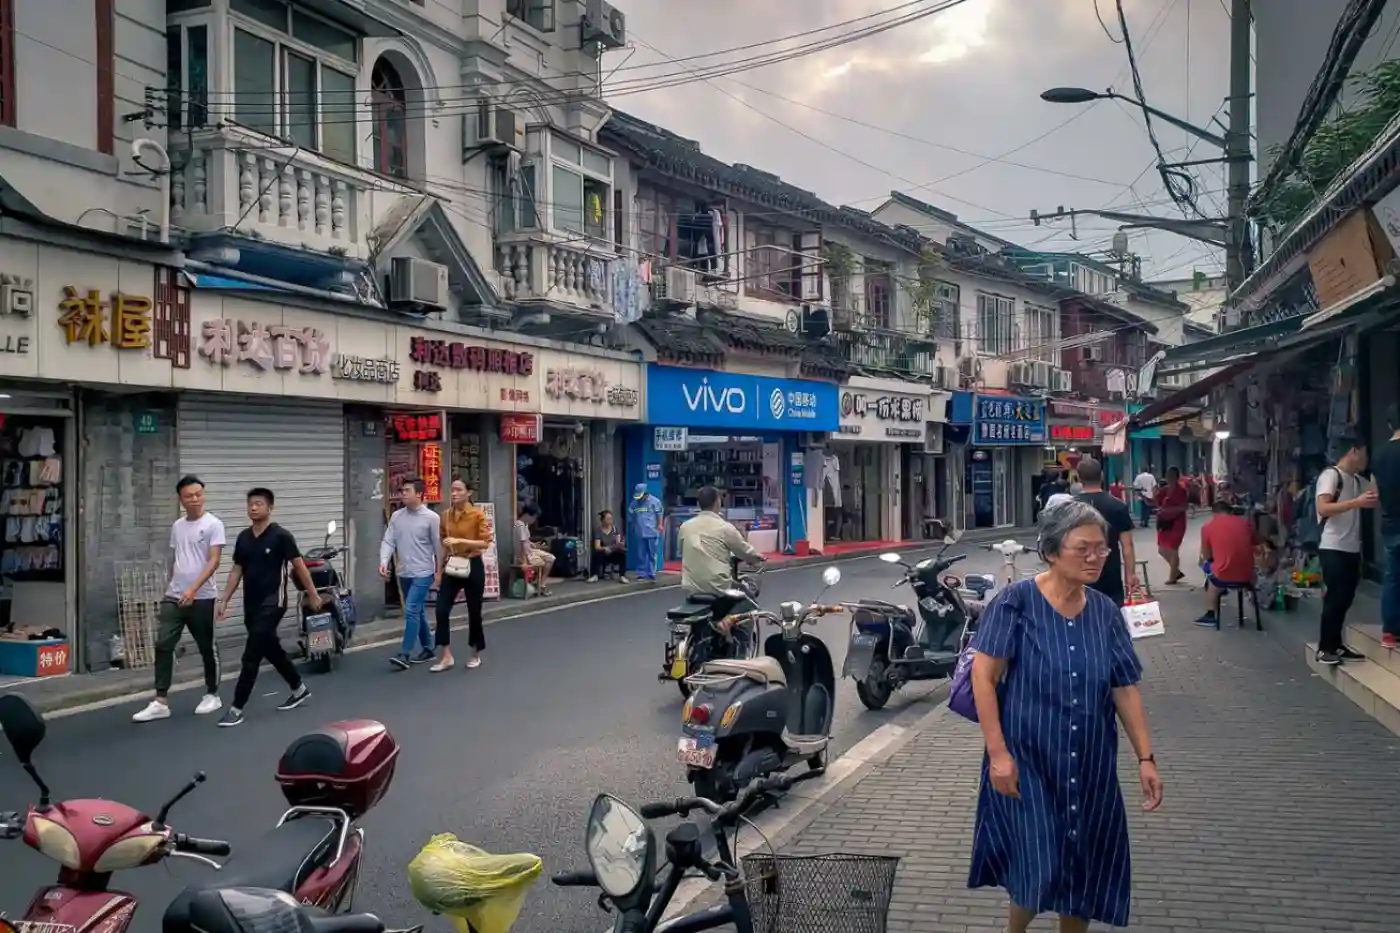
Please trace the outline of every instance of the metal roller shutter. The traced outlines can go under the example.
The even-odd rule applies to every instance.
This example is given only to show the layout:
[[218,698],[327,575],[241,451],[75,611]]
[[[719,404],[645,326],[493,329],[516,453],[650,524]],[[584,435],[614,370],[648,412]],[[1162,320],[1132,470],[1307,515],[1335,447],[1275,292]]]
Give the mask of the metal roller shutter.
[[[181,474],[195,474],[206,484],[206,509],[224,521],[229,539],[217,579],[221,594],[232,562],[232,546],[238,532],[247,526],[246,495],[250,487],[265,486],[276,495],[274,520],[292,532],[303,550],[323,543],[326,523],[333,519],[344,529],[345,440],[342,404],[311,400],[271,400],[241,397],[181,395],[179,409],[179,451]],[[232,601],[225,625],[242,625],[241,593]]]

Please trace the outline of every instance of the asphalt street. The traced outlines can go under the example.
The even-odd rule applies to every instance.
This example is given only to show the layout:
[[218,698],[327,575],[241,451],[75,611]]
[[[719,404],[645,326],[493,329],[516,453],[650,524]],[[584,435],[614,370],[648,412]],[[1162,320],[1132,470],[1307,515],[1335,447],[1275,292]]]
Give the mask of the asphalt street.
[[[665,634],[664,610],[680,601],[678,590],[663,590],[575,606],[490,626],[484,666],[433,675],[424,667],[391,673],[385,648],[353,653],[333,675],[309,679],[314,698],[299,710],[281,714],[272,708],[286,690],[274,673],[265,668],[244,726],[216,729],[217,716],[194,717],[195,692],[176,694],[172,719],[138,726],[130,721],[136,702],[53,721],[36,760],[57,797],[113,798],[151,813],[191,775],[204,770],[210,780],[174,810],[170,823],[181,832],[246,844],[272,825],[285,807],[272,775],[282,750],[301,732],[336,719],[365,717],[384,722],[403,747],[394,782],[386,799],[364,819],[369,848],[356,905],[400,926],[429,920],[429,931],[450,931],[447,920],[426,917],[407,889],[405,867],[432,834],[449,831],[492,852],[529,851],[542,856],[547,872],[586,866],[582,845],[586,813],[594,795],[605,790],[635,804],[674,797],[688,790],[675,753],[681,699],[674,683],[656,681]],[[840,683],[832,755],[838,756],[883,723],[911,721],[929,710],[942,685],[917,683],[901,692],[879,714],[863,710],[849,681]],[[534,887],[516,930],[520,933],[596,933],[607,922],[586,890],[554,890],[545,877]],[[190,862],[175,861],[118,875],[112,884],[142,898],[134,929],[156,931],[163,908],[185,884],[213,879],[212,871]],[[57,865],[13,840],[5,853],[0,878],[0,911],[18,916],[36,888],[53,880]],[[824,598],[829,601],[874,597],[901,599],[897,570],[872,558],[841,562],[842,581]],[[822,591],[820,565],[766,574],[761,602],[767,607],[788,599],[811,601]],[[0,756],[0,809],[22,809],[36,794],[7,748]],[[818,628],[840,669],[847,633],[845,617],[831,617]],[[1001,560],[978,547],[958,569],[993,572]]]

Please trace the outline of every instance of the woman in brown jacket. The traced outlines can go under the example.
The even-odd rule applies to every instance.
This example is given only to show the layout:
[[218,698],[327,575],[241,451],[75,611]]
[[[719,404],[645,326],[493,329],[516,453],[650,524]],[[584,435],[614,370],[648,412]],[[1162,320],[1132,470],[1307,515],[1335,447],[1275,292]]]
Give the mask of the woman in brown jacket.
[[[472,651],[466,666],[473,669],[481,664],[481,653],[485,647],[482,615],[485,581],[484,553],[493,543],[493,529],[485,511],[471,501],[472,490],[463,479],[454,478],[451,484],[451,506],[441,516],[441,535],[443,550],[441,557],[441,582],[436,601],[436,644],[443,650],[440,659],[429,670],[433,672],[445,672],[456,664],[451,647],[451,613],[459,594],[465,591],[469,622],[468,644]],[[470,568],[466,576],[453,572],[448,564],[459,564],[464,557]]]

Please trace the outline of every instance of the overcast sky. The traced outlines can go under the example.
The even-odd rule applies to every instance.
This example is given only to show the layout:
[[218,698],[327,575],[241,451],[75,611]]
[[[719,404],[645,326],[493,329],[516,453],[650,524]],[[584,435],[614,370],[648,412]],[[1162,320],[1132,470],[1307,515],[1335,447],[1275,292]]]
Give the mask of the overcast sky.
[[[892,19],[894,13],[815,35],[718,57],[670,63],[677,59],[790,36],[892,8],[900,0],[617,0],[626,17],[631,49],[607,53],[603,72],[612,72],[610,104],[700,142],[705,152],[769,171],[834,203],[872,210],[895,188],[954,212],[964,221],[1025,246],[1086,251],[1105,248],[1117,224],[1083,217],[1078,244],[1069,237],[1069,223],[1034,228],[1027,218],[1031,209],[1104,208],[1179,217],[1152,167],[1154,156],[1139,112],[1113,101],[1078,106],[1045,104],[1037,95],[1048,86],[1073,85],[1133,93],[1113,0],[1097,0],[1112,40],[1096,18],[1094,0],[973,0],[872,37],[771,66],[669,88],[635,91],[688,71],[824,39]],[[1150,104],[1201,125],[1221,115],[1228,84],[1228,17],[1224,0],[1124,0],[1128,23]],[[1150,277],[1189,277],[1194,269],[1214,273],[1224,267],[1219,250],[1168,234],[1136,231],[1130,240]],[[1212,166],[1194,170],[1202,209],[1216,217],[1224,204],[1222,173]],[[1157,124],[1158,137],[1169,159],[1184,159],[1195,140],[1177,129]],[[1190,158],[1215,157],[1208,144],[1198,144]],[[925,0],[904,13],[935,5],[938,0]]]

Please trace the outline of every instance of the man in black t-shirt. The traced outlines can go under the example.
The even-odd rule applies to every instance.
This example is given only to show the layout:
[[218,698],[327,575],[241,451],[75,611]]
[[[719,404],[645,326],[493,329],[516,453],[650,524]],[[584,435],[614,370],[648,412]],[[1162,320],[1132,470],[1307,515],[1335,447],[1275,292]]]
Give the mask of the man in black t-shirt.
[[1098,460],[1087,457],[1078,461],[1077,472],[1084,491],[1074,497],[1092,506],[1102,515],[1108,525],[1107,541],[1109,553],[1099,578],[1091,587],[1114,600],[1115,604],[1121,606],[1126,602],[1125,579],[1128,592],[1137,588],[1136,563],[1132,533],[1134,524],[1131,511],[1127,504],[1103,490],[1103,472]]
[[245,624],[248,634],[232,704],[218,723],[222,727],[232,727],[243,723],[243,711],[252,694],[261,663],[266,659],[283,678],[293,693],[276,708],[283,711],[297,708],[309,698],[310,692],[280,643],[278,627],[286,611],[286,581],[288,564],[304,590],[313,611],[321,608],[323,601],[315,589],[294,537],[284,528],[271,521],[274,494],[266,488],[254,488],[247,493],[247,513],[252,525],[239,534],[234,548],[233,567],[217,610],[217,618],[226,617],[228,603],[241,584],[244,588]]
[[1381,558],[1383,577],[1381,596],[1382,646],[1391,649],[1400,648],[1400,406],[1392,403],[1387,409],[1387,426],[1392,432],[1391,438],[1373,453],[1370,464],[1379,500],[1381,530],[1384,552]]

